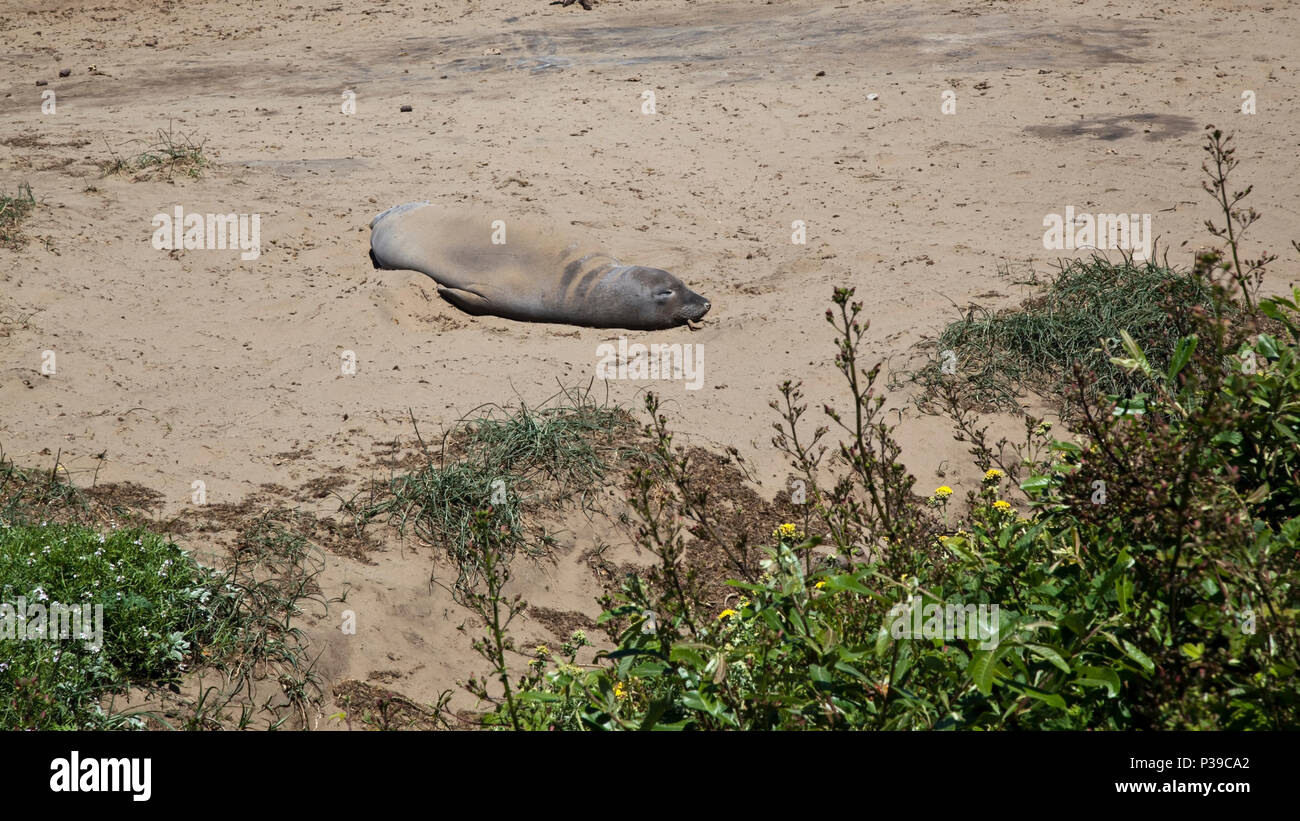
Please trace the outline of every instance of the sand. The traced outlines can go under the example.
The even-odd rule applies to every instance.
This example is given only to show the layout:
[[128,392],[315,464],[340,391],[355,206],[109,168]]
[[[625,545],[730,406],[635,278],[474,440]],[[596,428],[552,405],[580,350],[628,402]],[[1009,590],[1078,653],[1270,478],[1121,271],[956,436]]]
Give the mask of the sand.
[[[192,505],[193,482],[203,481],[209,503],[286,502],[266,487],[297,489],[337,476],[340,495],[390,473],[390,455],[413,447],[411,417],[434,433],[486,402],[537,401],[595,376],[598,347],[621,333],[469,316],[439,299],[431,281],[418,273],[373,270],[367,257],[369,219],[401,201],[468,202],[556,223],[636,263],[668,268],[714,304],[703,330],[629,334],[633,341],[702,344],[706,371],[698,391],[674,381],[607,381],[610,400],[638,407],[645,387],[662,393],[680,440],[715,449],[734,446],[754,468],[760,496],[779,494],[788,469],[770,443],[776,383],[802,377],[811,404],[844,399],[824,312],[835,285],[854,285],[871,321],[867,353],[896,369],[972,300],[996,309],[1028,296],[1025,273],[1086,252],[1043,249],[1043,216],[1064,211],[1149,214],[1171,262],[1184,265],[1208,239],[1202,221],[1217,215],[1200,185],[1202,127],[1210,122],[1235,132],[1242,164],[1236,183],[1258,185],[1250,201],[1264,216],[1249,239],[1281,255],[1264,290],[1290,289],[1300,203],[1295,42],[1300,41],[1300,9],[1286,2],[969,2],[602,2],[592,10],[532,2],[106,2],[98,3],[0,2],[0,35],[5,41],[0,191],[29,181],[41,204],[26,223],[27,247],[0,251],[0,315],[13,320],[0,340],[0,449],[18,464],[51,466],[55,455],[79,483],[135,481],[162,494],[162,518]],[[327,681],[378,680],[422,704],[481,668],[456,627],[466,616],[428,578],[430,551],[386,549],[365,563],[331,555],[321,586],[359,615],[357,636],[338,631],[338,605],[305,621]],[[943,481],[961,491],[977,479],[944,420],[917,414],[903,390],[894,394],[905,458],[924,491]],[[243,260],[238,250],[157,250],[151,242],[156,213],[191,212],[259,215],[261,255]],[[556,562],[520,567],[517,586],[542,606],[596,616],[599,585],[579,556],[592,534],[571,533]],[[215,164],[199,179],[102,176],[98,162],[138,151],[162,129],[201,140]],[[336,511],[338,497],[303,494],[306,509]],[[551,635],[536,621],[523,625],[521,639]],[[56,352],[56,373],[40,373],[45,350]],[[1244,90],[1254,91],[1257,114],[1241,113]],[[793,221],[805,222],[806,244],[791,243]],[[342,373],[345,352],[356,354],[356,374]],[[944,91],[954,92],[955,114],[943,114]],[[44,91],[54,91],[55,112],[42,113]]]

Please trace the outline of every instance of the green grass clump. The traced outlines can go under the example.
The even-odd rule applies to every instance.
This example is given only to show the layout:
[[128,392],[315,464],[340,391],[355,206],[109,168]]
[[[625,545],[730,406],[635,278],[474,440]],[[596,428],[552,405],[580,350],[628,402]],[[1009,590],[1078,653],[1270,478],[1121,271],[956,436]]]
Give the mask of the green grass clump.
[[484,462],[516,475],[544,474],[562,485],[584,486],[603,478],[605,466],[595,444],[603,437],[606,441],[631,420],[623,410],[597,404],[584,394],[565,392],[561,404],[533,409],[521,404],[518,409],[506,409],[503,414],[494,412],[475,421],[469,428],[469,448]]
[[[100,696],[143,682],[158,683],[177,681],[194,649],[211,637],[225,594],[222,575],[197,563],[171,540],[141,529],[101,531],[75,524],[0,525],[0,673],[0,729],[80,729],[122,726],[125,718],[106,715],[100,707]],[[38,636],[36,617],[55,605],[82,605],[84,639],[73,626],[68,635],[50,636],[49,623]]]
[[21,183],[16,194],[0,193],[0,246],[16,250],[26,245],[26,238],[21,231],[21,224],[34,208],[36,203],[30,184]]
[[[1017,398],[1024,387],[1044,395],[1062,395],[1071,379],[1075,362],[1097,377],[1095,388],[1100,394],[1131,395],[1140,388],[1141,379],[1110,363],[1110,357],[1121,355],[1119,333],[1126,330],[1142,347],[1154,367],[1167,368],[1179,339],[1192,331],[1190,312],[1197,307],[1209,309],[1212,301],[1208,285],[1194,273],[1174,270],[1151,261],[1139,263],[1128,257],[1116,263],[1096,254],[1091,259],[1066,261],[1045,293],[1012,310],[993,313],[983,309],[972,310],[964,319],[949,324],[938,338],[937,351],[954,353],[956,372],[967,398],[976,404],[1010,410],[1018,408]],[[922,371],[922,382],[932,387],[942,378],[941,363],[935,362]]]
[[153,141],[137,154],[124,156],[109,148],[110,159],[100,164],[104,176],[121,173],[131,174],[136,181],[153,177],[170,181],[178,172],[193,178],[199,178],[212,163],[205,151],[206,140],[195,142],[192,135],[173,134],[170,124],[167,130],[159,129]]
[[508,536],[507,541],[513,544],[523,542],[521,507],[514,476],[482,464],[455,462],[448,465],[430,465],[416,472],[395,478],[390,485],[391,498],[372,511],[395,513],[399,527],[404,531],[409,522],[419,539],[427,543],[444,545],[460,570],[456,583],[457,590],[466,589],[476,581],[479,559],[471,537],[475,511],[490,509],[495,525]]
[[615,435],[632,424],[627,412],[595,402],[585,390],[566,390],[534,409],[522,403],[516,409],[493,405],[455,426],[444,438],[443,453],[458,451],[461,457],[453,461],[431,461],[420,470],[393,478],[381,499],[358,512],[362,523],[383,515],[403,533],[410,529],[422,542],[445,547],[459,571],[453,588],[460,598],[483,578],[482,555],[472,535],[478,512],[487,510],[510,555],[520,548],[539,554],[542,550],[525,539],[524,510],[527,505],[559,500],[588,490],[606,475],[605,452],[614,447]]

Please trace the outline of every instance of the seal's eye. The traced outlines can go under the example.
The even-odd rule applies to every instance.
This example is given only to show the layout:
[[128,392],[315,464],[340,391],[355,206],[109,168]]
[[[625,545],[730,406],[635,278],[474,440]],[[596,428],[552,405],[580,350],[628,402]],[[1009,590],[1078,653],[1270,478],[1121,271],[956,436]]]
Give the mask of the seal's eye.
[[661,301],[665,300],[669,298],[673,295],[674,291],[671,289],[664,289],[657,292],[655,296],[657,300]]

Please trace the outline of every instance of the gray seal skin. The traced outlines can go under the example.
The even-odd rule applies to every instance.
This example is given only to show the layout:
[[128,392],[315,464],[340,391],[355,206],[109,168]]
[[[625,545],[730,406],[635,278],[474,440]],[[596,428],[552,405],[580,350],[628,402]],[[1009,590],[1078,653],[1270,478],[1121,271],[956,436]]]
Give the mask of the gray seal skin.
[[[524,220],[472,210],[443,208],[416,201],[391,208],[372,219],[370,256],[375,268],[419,271],[435,279],[440,296],[465,311],[477,315],[489,314],[516,320],[561,323],[600,328],[654,330],[695,323],[709,311],[711,303],[665,270],[624,264],[603,251],[589,248]],[[493,245],[494,221],[500,218],[505,224],[505,243]]]

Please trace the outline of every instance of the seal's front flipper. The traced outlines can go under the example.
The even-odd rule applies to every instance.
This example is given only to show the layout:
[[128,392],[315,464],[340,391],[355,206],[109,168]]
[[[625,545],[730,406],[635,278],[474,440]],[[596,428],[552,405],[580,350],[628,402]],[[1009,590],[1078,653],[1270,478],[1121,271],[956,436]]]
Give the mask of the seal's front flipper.
[[475,315],[482,315],[491,313],[491,301],[475,291],[438,286],[438,294],[449,302],[468,313]]

